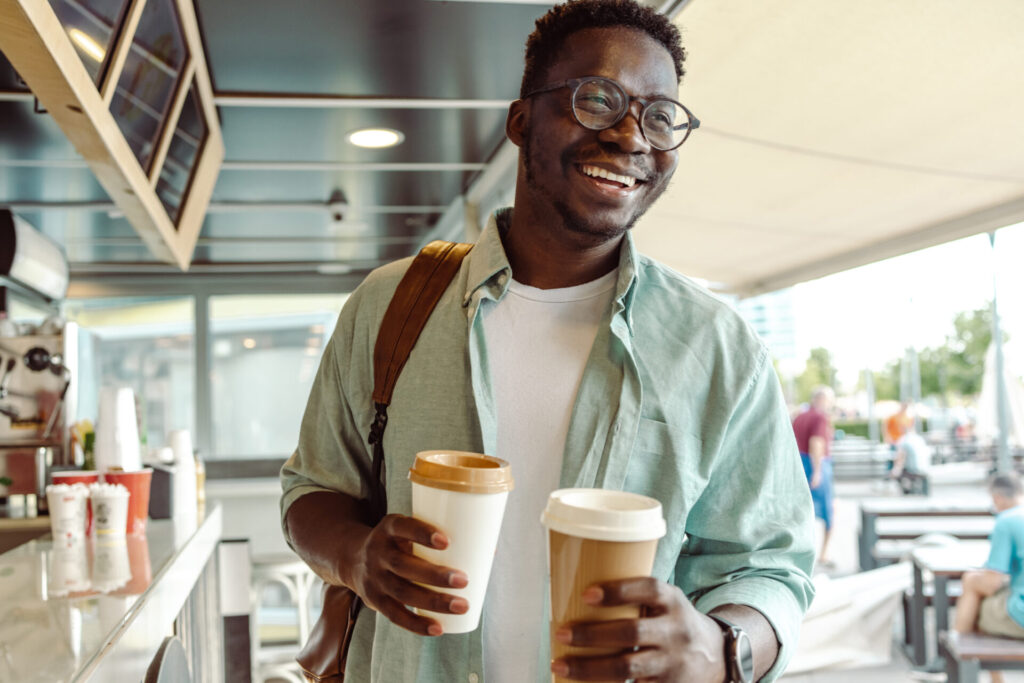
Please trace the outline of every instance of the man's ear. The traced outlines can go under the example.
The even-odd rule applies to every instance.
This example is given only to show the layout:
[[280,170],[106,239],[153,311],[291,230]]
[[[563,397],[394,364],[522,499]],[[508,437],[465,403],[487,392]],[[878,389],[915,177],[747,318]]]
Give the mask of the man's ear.
[[526,129],[528,125],[529,106],[525,100],[517,99],[510,104],[506,120],[505,128],[506,134],[509,140],[518,147],[522,147],[526,137]]

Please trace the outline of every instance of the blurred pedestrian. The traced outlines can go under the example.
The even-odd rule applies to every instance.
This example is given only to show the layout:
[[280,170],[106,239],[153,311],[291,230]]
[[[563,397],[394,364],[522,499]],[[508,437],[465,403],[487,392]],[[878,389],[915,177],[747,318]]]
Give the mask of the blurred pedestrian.
[[824,523],[824,534],[818,563],[823,566],[834,566],[827,553],[834,517],[833,499],[834,495],[833,473],[830,449],[833,438],[833,429],[830,415],[835,401],[834,391],[829,386],[819,386],[813,391],[810,407],[794,419],[793,427],[805,474],[811,493],[815,516]]

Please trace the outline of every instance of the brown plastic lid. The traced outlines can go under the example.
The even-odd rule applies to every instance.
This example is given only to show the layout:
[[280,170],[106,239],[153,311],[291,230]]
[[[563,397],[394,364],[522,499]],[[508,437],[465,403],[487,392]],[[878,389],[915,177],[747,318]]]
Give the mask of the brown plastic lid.
[[496,457],[475,453],[456,451],[423,451],[418,453],[414,465],[409,471],[408,477],[412,482],[425,486],[460,492],[485,494],[512,491],[514,483],[508,462]]

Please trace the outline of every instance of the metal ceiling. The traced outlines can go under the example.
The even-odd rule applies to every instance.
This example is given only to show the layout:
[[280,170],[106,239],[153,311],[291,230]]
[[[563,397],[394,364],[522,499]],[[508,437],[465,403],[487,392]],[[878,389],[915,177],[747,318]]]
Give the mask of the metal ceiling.
[[[197,0],[196,9],[203,32],[227,153],[192,262],[208,272],[220,264],[260,264],[260,269],[294,273],[296,263],[332,273],[364,270],[413,252],[429,230],[478,176],[504,139],[505,110],[518,91],[524,41],[535,21],[551,5],[423,0],[312,0],[297,5],[270,0],[239,2]],[[0,204],[9,207],[65,247],[73,273],[169,269],[154,259],[48,115],[34,112],[33,99],[5,59],[0,56]],[[359,149],[346,141],[347,133],[366,126],[394,127],[406,135],[403,144],[386,150]]]

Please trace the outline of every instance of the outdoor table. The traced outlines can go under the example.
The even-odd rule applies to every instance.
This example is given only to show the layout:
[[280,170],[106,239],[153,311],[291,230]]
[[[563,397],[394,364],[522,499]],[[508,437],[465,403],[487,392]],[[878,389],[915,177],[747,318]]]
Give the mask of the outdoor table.
[[926,605],[924,573],[932,574],[934,591],[932,601],[935,615],[936,635],[948,629],[948,612],[950,605],[948,590],[949,582],[960,578],[966,571],[981,567],[988,557],[989,542],[970,541],[947,546],[920,547],[913,550],[911,554],[913,570],[913,592],[911,597],[910,618],[905,627],[908,632],[908,655],[915,666],[928,666],[925,626],[925,613]]
[[[864,501],[861,505],[861,522],[858,549],[860,567],[863,571],[877,568],[878,564],[874,556],[873,551],[880,537],[876,522],[881,518],[926,518],[949,517],[992,517],[990,501],[957,502],[939,501],[931,499],[884,499]],[[909,539],[927,532],[921,530],[919,534],[908,535]],[[881,534],[890,538],[898,537],[891,534]],[[980,537],[986,537],[988,532],[984,530]],[[972,533],[971,537],[978,537],[976,533]]]

